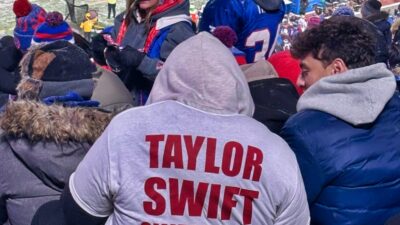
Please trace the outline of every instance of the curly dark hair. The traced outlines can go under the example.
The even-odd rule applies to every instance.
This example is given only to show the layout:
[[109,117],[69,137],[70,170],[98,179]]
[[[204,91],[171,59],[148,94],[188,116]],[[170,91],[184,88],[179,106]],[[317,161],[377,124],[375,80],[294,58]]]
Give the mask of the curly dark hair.
[[349,69],[352,69],[367,66],[375,63],[375,47],[376,39],[373,33],[366,27],[368,22],[356,17],[350,16],[334,16],[329,19],[325,20],[318,26],[308,30],[298,35],[293,42],[291,52],[293,56],[298,59],[302,59],[311,53],[314,58],[322,61],[325,66],[329,65],[335,58],[341,58]]
[[391,69],[396,69],[394,68],[400,67],[400,43],[392,43],[390,48],[389,51],[389,64]]

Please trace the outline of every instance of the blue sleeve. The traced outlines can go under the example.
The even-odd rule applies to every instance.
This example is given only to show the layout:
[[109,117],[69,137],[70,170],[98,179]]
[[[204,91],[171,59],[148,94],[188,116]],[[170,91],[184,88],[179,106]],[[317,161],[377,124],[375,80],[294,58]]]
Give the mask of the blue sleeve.
[[190,24],[186,22],[180,22],[173,25],[168,29],[167,34],[165,39],[161,40],[160,46],[156,53],[157,57],[154,58],[147,55],[140,64],[137,69],[146,77],[152,80],[154,80],[158,73],[160,69],[160,61],[164,62],[168,57],[175,47],[187,39],[191,37],[195,34]]
[[211,27],[222,26],[222,25],[226,26],[230,26],[234,30],[238,30],[241,22],[240,23],[243,12],[243,5],[237,0],[229,0],[231,1],[223,0],[212,0],[207,3],[204,9],[199,25],[199,31],[208,31],[209,33]]
[[299,129],[296,125],[292,125],[290,119],[283,128],[281,132],[281,136],[289,145],[294,152],[296,156],[302,175],[307,195],[308,203],[311,205],[317,198],[326,183],[326,176],[318,161],[316,159],[312,154],[315,147],[312,141],[316,141],[306,134]]
[[187,39],[195,35],[195,33],[193,29],[192,30],[192,25],[186,22],[180,22],[176,24],[171,26],[165,40],[162,44],[160,51],[160,60],[165,61],[175,47]]

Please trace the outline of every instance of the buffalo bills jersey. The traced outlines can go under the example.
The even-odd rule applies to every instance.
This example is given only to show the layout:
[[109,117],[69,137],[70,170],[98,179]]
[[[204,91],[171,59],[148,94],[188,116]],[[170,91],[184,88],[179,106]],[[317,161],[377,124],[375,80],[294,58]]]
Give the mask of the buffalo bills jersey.
[[254,0],[210,0],[204,9],[200,23],[199,28],[200,31],[212,31],[213,28],[217,26],[230,26],[237,33],[238,41],[235,45],[235,47],[244,52],[246,56],[247,63],[251,63],[268,57],[274,49],[279,27],[285,12],[285,6],[283,0],[279,10],[272,12],[263,10],[260,6],[256,4]]

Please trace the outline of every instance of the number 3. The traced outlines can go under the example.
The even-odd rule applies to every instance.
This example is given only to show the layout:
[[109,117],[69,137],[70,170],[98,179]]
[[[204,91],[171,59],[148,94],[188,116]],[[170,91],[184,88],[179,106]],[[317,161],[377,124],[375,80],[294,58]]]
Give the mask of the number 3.
[[246,43],[246,47],[248,48],[255,47],[257,43],[262,43],[262,49],[255,54],[254,61],[255,62],[265,57],[265,55],[268,50],[270,37],[270,33],[268,29],[262,29],[264,30],[260,30],[252,32],[247,38]]

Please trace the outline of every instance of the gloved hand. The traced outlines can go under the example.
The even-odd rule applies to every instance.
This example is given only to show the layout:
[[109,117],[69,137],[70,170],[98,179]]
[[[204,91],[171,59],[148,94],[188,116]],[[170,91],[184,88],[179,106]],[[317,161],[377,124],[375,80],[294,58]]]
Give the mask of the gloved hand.
[[104,53],[107,64],[108,65],[110,66],[115,73],[118,73],[123,70],[130,69],[136,69],[140,64],[144,58],[146,54],[140,51],[129,46],[128,46],[121,50],[116,46],[108,46],[105,51]]
[[98,34],[100,35],[97,35],[92,38],[92,43],[91,41],[90,46],[93,54],[93,58],[97,64],[104,66],[106,63],[104,55],[104,51],[107,46],[107,41],[103,38],[103,34]]
[[107,65],[111,68],[113,72],[118,73],[123,69],[123,66],[121,64],[120,55],[120,51],[118,47],[116,46],[109,46],[105,49],[104,54],[105,60]]
[[131,68],[137,68],[140,64],[146,55],[145,53],[138,50],[129,46],[125,46],[120,52],[120,56],[121,64],[126,67]]

